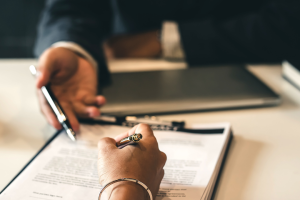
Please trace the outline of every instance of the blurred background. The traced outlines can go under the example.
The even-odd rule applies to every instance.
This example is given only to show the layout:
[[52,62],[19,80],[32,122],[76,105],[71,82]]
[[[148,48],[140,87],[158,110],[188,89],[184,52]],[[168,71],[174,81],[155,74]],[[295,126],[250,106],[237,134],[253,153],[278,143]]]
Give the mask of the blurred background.
[[33,58],[33,48],[36,35],[36,26],[38,22],[40,14],[44,5],[45,1],[41,0],[1,0],[0,13],[0,25],[1,23],[0,31],[0,58]]

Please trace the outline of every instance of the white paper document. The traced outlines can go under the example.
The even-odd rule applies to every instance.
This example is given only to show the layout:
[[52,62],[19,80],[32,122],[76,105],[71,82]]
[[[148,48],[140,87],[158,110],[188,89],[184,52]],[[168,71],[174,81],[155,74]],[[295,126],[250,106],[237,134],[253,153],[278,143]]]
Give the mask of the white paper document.
[[[98,182],[97,167],[97,141],[103,137],[113,137],[128,130],[128,127],[124,127],[112,125],[82,125],[80,133],[76,142],[71,141],[64,132],[60,133],[21,173],[0,195],[0,200],[89,200],[97,200],[101,187]],[[160,150],[166,153],[168,159],[165,166],[165,175],[162,181],[156,200],[189,200],[210,199],[221,165],[230,136],[230,126],[227,122],[222,124],[198,125],[193,128],[208,130],[211,129],[224,129],[223,134],[201,134],[170,131],[154,131],[158,141]]]

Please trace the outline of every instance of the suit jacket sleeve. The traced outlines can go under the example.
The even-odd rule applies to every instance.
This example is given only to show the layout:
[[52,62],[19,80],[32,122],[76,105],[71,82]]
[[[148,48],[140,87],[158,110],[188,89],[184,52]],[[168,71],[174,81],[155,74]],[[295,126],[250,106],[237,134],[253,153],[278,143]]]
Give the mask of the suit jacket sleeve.
[[98,74],[99,84],[103,86],[109,83],[110,79],[101,46],[103,41],[110,31],[111,19],[111,9],[109,1],[110,0],[47,0],[46,5],[41,18],[38,29],[38,36],[35,48],[35,55],[40,56],[44,50],[48,48],[53,44],[60,41],[70,41],[78,44],[91,54],[98,64]]
[[284,59],[291,60],[299,59],[300,47],[300,2],[286,0],[281,2],[279,1],[268,3],[255,12],[242,15],[227,20],[217,19],[209,19],[201,21],[187,22],[179,22],[179,29],[182,43],[186,57],[187,62],[192,65],[227,63],[246,62],[250,63],[263,62],[280,62]]

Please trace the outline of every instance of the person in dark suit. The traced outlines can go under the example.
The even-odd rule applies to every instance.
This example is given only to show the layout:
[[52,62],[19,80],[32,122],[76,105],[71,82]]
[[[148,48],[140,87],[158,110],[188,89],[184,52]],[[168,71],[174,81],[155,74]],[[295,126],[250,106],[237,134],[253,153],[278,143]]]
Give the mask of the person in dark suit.
[[[105,52],[116,57],[156,57],[162,55],[169,59],[184,59],[190,67],[206,64],[252,62],[279,62],[284,59],[291,60],[298,59],[298,52],[300,52],[300,2],[295,0],[206,0],[154,0],[148,1],[126,0],[48,0],[39,25],[35,53],[39,58],[38,70],[40,75],[37,79],[37,89],[51,81],[53,91],[61,103],[75,131],[79,129],[78,117],[94,117],[100,115],[99,107],[105,103],[105,98],[97,94],[97,88],[107,85],[110,80],[105,59],[105,55],[102,45],[106,44]],[[51,125],[58,129],[61,127],[42,95],[38,93],[39,100],[42,111]]]

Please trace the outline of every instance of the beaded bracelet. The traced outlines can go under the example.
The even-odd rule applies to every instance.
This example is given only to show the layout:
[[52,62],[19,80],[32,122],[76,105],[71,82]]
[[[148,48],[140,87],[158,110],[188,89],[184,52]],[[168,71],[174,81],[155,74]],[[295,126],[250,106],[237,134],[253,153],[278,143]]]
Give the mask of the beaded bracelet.
[[149,199],[152,200],[153,200],[152,194],[150,190],[145,184],[140,181],[136,179],[130,178],[120,178],[122,179],[117,179],[110,182],[105,185],[101,190],[99,194],[99,196],[98,200],[102,199],[101,198],[101,196],[104,190],[111,185],[115,183],[123,181],[127,181],[134,182],[140,185],[147,191],[149,195]]

